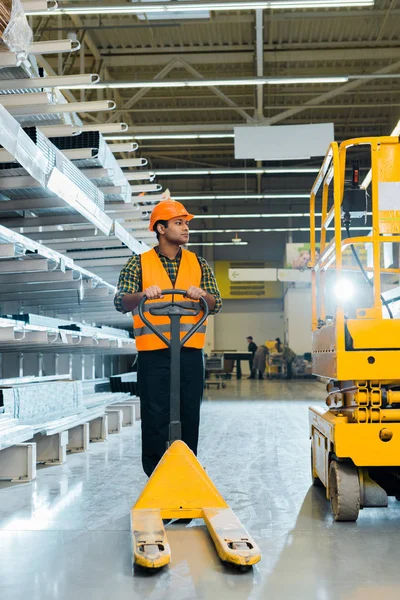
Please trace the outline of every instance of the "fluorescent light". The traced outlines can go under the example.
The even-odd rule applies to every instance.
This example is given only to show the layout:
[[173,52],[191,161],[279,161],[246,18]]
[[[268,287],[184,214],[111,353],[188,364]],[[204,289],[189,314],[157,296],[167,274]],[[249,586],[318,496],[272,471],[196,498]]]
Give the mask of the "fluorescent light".
[[[365,178],[361,184],[361,188],[363,189],[367,189],[371,183],[372,181],[372,171],[371,168]],[[394,129],[391,134],[391,136],[395,136],[396,137],[400,136],[400,119],[399,121]]]
[[[262,232],[309,232],[311,227],[285,227],[283,228],[253,228],[243,229],[239,228],[231,229],[208,229],[200,230],[196,229],[191,229],[190,232],[191,235],[199,234],[220,233],[239,233]],[[356,228],[358,230],[363,230],[370,231],[372,227],[365,227],[361,226]],[[321,228],[315,228],[320,232]],[[334,228],[329,228],[329,230],[334,230]],[[342,229],[345,230],[344,226]]]
[[294,159],[291,157],[278,157],[278,156],[271,159],[272,158],[265,159],[267,158],[257,158],[251,159],[257,162],[261,162],[266,161],[264,162],[279,161],[286,161],[293,160],[302,161],[306,161],[311,160],[311,156],[305,157],[297,157]]
[[[196,215],[196,218],[201,219],[222,219],[227,218],[229,219],[238,218],[242,219],[249,218],[309,218],[311,213],[297,213],[287,212],[285,213],[265,213],[251,214],[247,213],[243,214],[218,214],[220,215],[212,214],[202,214]],[[321,217],[323,213],[315,213],[315,217]],[[370,217],[373,213],[367,213]]]
[[344,83],[349,80],[349,76],[334,76],[330,77],[329,76],[325,77],[282,77],[268,80],[266,84],[273,85],[280,85],[303,84],[312,84],[335,83]]
[[[299,218],[310,217],[310,213],[260,213],[258,214],[222,214],[218,215],[208,214],[202,214],[196,215],[196,218],[201,219],[213,219],[238,218],[242,219],[249,218],[291,218],[289,217]],[[317,213],[316,216],[321,216],[321,213]]]
[[291,194],[248,194],[242,195],[238,194],[234,195],[198,195],[178,196],[174,195],[174,199],[179,201],[198,200],[226,200],[243,199],[247,200],[258,199],[309,199],[311,194],[297,194],[293,193]]
[[271,168],[259,169],[255,168],[241,169],[215,169],[171,170],[156,170],[156,176],[185,176],[208,175],[232,175],[249,174],[253,175],[262,174],[280,174],[284,173],[289,174],[314,174],[319,172],[319,168],[291,168],[284,167],[280,168]]
[[241,246],[246,245],[249,243],[245,241],[241,241],[239,242],[197,242],[199,243],[191,242],[187,243],[186,246]]
[[214,139],[233,138],[236,136],[232,133],[208,133],[206,134],[144,134],[136,135],[131,139],[142,140],[154,140],[189,139]]
[[137,14],[212,11],[220,10],[227,11],[267,9],[274,10],[288,10],[310,8],[366,7],[374,6],[374,0],[260,0],[249,1],[234,1],[185,2],[157,3],[137,3],[125,5],[99,5],[59,7],[44,11],[26,10],[25,15],[47,16],[57,14],[70,14],[75,15],[96,14]]
[[136,139],[134,136],[130,135],[113,135],[109,136],[104,136],[104,139],[107,141],[130,141]]
[[[129,81],[106,81],[98,83],[94,86],[90,84],[66,85],[56,86],[61,90],[70,90],[75,89],[79,90],[92,89],[125,89],[148,88],[178,88],[187,87],[189,88],[223,86],[236,86],[275,85],[298,84],[339,83],[348,82],[349,76],[330,76],[322,77],[285,77],[273,78],[257,77],[237,79],[219,79],[171,80],[165,79],[161,80]],[[352,78],[358,78],[354,74]]]

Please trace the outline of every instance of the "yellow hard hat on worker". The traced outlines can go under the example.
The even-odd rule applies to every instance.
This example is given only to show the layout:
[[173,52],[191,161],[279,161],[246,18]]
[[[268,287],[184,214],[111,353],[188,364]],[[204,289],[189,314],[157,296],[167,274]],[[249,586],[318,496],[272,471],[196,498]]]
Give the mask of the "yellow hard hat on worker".
[[177,201],[171,199],[169,190],[165,190],[167,191],[162,195],[166,198],[162,200],[155,207],[151,213],[150,220],[149,230],[154,232],[154,227],[157,222],[161,220],[167,221],[173,218],[183,217],[189,221],[194,218],[193,214],[188,213],[184,205]]

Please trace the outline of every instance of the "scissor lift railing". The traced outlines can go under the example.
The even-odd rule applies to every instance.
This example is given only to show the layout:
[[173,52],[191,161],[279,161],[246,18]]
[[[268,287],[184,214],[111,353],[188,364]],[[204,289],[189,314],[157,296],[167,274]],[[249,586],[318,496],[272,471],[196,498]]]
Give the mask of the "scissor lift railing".
[[[382,267],[382,246],[387,243],[398,244],[400,240],[400,144],[398,137],[360,138],[343,142],[340,146],[336,143],[331,144],[312,189],[310,202],[311,240],[313,357],[314,374],[339,380],[384,380],[399,378],[398,364],[400,341],[400,320],[389,318],[390,314],[382,297],[382,282],[384,277],[398,280],[400,269],[395,266],[388,268]],[[357,146],[370,146],[372,181],[372,222],[367,236],[346,237],[343,224],[343,201],[345,190],[345,175],[349,149]],[[327,316],[327,300],[329,278],[333,271],[338,281],[346,270],[354,276],[355,272],[362,273],[357,265],[346,266],[343,254],[361,246],[372,246],[372,265],[363,267],[371,280],[373,299],[369,306],[358,306],[353,319],[347,316],[343,299],[338,299],[332,315]],[[320,240],[317,244],[316,197],[322,187],[322,210]],[[334,229],[334,236],[330,242],[327,237],[328,229]],[[349,337],[353,343],[349,347]]]

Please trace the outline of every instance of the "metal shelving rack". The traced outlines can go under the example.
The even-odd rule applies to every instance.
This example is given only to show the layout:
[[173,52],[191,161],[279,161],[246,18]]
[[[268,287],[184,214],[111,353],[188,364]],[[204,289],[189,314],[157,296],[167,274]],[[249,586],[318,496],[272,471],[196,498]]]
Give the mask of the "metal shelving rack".
[[[113,110],[114,102],[77,103],[71,93],[61,94],[56,86],[74,80],[95,86],[99,78],[94,74],[67,76],[39,72],[35,56],[43,64],[42,56],[49,53],[74,52],[79,46],[67,39],[55,42],[35,42],[30,47],[29,60],[10,52],[1,52],[0,71],[0,223],[0,298],[1,314],[19,316],[0,320],[0,350],[3,354],[1,378],[7,368],[5,356],[17,354],[19,358],[18,373],[23,373],[21,356],[30,352],[48,355],[121,355],[135,353],[135,343],[123,330],[104,333],[98,325],[104,324],[130,328],[130,317],[117,313],[113,306],[114,288],[119,270],[115,262],[127,259],[131,252],[140,253],[149,247],[136,238],[135,222],[139,236],[146,227],[145,217],[133,197],[142,191],[160,191],[160,187],[144,169],[148,163],[145,158],[127,158],[137,149],[137,144],[123,145],[118,150],[103,139],[103,133],[118,133],[127,129],[124,123],[107,124],[83,123],[75,111]],[[38,10],[46,4],[41,0],[26,0],[23,4],[29,10]],[[57,323],[74,323],[80,331],[60,330]],[[37,315],[38,322],[24,323],[19,317],[26,314]],[[117,365],[109,363],[102,371],[111,372]],[[121,170],[128,165],[130,172]]]

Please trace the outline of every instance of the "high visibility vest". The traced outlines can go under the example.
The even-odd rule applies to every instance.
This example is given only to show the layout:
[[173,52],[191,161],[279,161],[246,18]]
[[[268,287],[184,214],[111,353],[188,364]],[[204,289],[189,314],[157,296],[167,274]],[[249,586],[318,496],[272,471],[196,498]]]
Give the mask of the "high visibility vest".
[[[182,249],[182,255],[175,284],[173,285],[156,251],[154,249],[141,254],[142,290],[154,285],[159,286],[162,290],[176,288],[174,289],[186,290],[191,286],[200,287],[202,276],[202,270],[196,255],[189,251]],[[140,318],[136,309],[133,316],[134,333],[138,351],[147,351],[165,349],[167,345],[151,331]],[[170,318],[166,316],[159,316],[151,315],[148,309],[152,306],[162,307],[173,298],[171,294],[162,299],[146,300],[144,315],[153,324],[170,340]],[[185,347],[201,349],[205,346],[206,321],[197,332],[186,342]],[[181,340],[186,334],[202,317],[202,310],[197,316],[182,316],[180,320],[180,334]],[[189,306],[195,306],[200,302],[187,299],[179,295],[174,297],[174,301]]]

